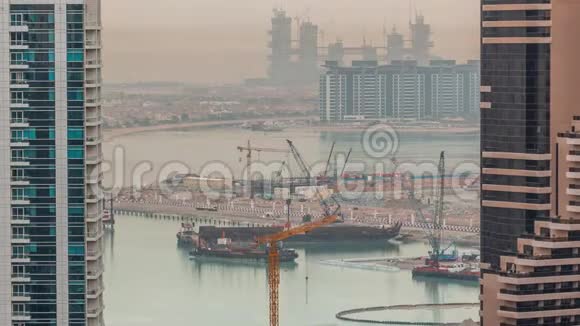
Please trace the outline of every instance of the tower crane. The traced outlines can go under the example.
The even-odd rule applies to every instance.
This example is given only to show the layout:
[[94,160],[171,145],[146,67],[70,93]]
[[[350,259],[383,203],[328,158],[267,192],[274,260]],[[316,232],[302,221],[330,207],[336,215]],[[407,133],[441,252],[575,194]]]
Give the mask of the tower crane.
[[306,233],[318,228],[335,223],[340,219],[338,215],[329,215],[319,220],[297,226],[275,234],[260,237],[256,238],[256,245],[268,245],[268,273],[269,295],[269,310],[270,326],[279,326],[279,294],[280,274],[278,242],[285,240],[293,236]]
[[[329,213],[330,209],[317,187],[315,187],[318,198],[319,197],[321,206],[323,206],[324,214],[323,218],[291,228],[275,234],[259,237],[255,240],[258,245],[266,245],[269,247],[268,260],[269,307],[270,326],[279,326],[279,290],[280,276],[279,261],[278,242],[282,241],[296,235],[307,233],[317,228],[332,224],[340,220],[339,214],[340,206],[338,201],[336,209],[333,213]],[[287,140],[290,150],[303,173],[310,179],[311,175],[308,166],[291,140]]]
[[246,169],[248,178],[247,182],[249,183],[250,191],[250,198],[254,199],[254,193],[253,188],[251,168],[252,160],[252,153],[255,152],[259,153],[262,152],[286,153],[289,153],[289,150],[283,149],[272,148],[268,148],[252,147],[249,139],[246,146],[238,146],[237,149],[241,152],[247,151],[246,159],[247,159],[246,165]]

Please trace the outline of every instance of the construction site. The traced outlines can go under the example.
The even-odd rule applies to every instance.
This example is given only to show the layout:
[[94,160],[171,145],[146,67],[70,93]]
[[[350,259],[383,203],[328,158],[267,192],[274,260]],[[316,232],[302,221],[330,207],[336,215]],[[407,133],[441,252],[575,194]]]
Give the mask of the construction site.
[[[418,257],[396,257],[384,259],[327,260],[320,264],[350,268],[384,270],[408,270],[413,278],[426,278],[478,282],[478,254],[458,252],[457,244],[464,235],[472,235],[475,243],[479,229],[477,220],[467,221],[465,214],[454,215],[445,194],[458,177],[466,188],[476,188],[479,181],[478,176],[457,176],[446,173],[445,153],[441,152],[435,173],[426,176],[397,172],[382,174],[349,173],[347,166],[352,149],[348,150],[345,161],[340,166],[332,163],[337,151],[337,143],[332,143],[324,170],[314,173],[292,140],[285,140],[287,147],[271,148],[258,147],[248,142],[237,147],[241,160],[246,166],[244,177],[233,180],[187,175],[175,176],[164,185],[144,187],[137,200],[132,189],[120,194],[110,212],[125,215],[141,216],[147,218],[165,218],[181,221],[181,227],[177,235],[178,244],[190,250],[189,256],[192,261],[222,260],[246,263],[266,263],[269,291],[269,314],[270,326],[279,326],[280,297],[281,265],[294,264],[299,257],[297,251],[286,247],[283,243],[354,243],[400,241],[423,239],[429,243],[429,251]],[[270,179],[265,179],[263,171],[256,171],[254,165],[262,152],[286,155]],[[390,193],[389,198],[383,198],[381,205],[357,202],[342,198],[341,193],[355,190],[374,195],[378,189]],[[202,191],[201,184],[210,184],[224,195],[214,200]],[[300,171],[292,177],[285,177],[283,171],[291,165]],[[170,185],[174,187],[172,195],[168,196],[160,190]],[[407,212],[408,216],[396,215],[396,207]],[[387,159],[396,166],[396,157]]]
[[433,46],[431,26],[425,22],[425,18],[422,14],[416,13],[409,20],[409,32],[407,37],[395,25],[389,30],[385,27],[383,31],[383,43],[379,45],[374,45],[363,37],[362,44],[345,44],[340,38],[325,44],[325,34],[322,28],[308,19],[299,17],[290,17],[284,9],[274,9],[269,34],[270,39],[268,45],[270,49],[268,75],[269,82],[276,85],[315,83],[319,77],[319,67],[326,61],[334,61],[340,64],[347,63],[346,59],[353,60],[392,63],[393,61],[406,60],[416,61],[420,65],[427,65],[434,56],[430,53]]

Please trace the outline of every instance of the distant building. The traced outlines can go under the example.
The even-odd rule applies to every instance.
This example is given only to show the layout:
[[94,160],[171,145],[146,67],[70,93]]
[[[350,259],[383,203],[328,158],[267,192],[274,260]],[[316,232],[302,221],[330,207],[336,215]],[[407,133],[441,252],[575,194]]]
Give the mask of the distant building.
[[376,61],[354,61],[351,67],[342,67],[337,62],[327,61],[326,70],[320,77],[320,121],[372,120],[381,119],[418,120],[436,120],[451,119],[475,114],[479,109],[479,61],[472,61],[459,65],[454,61],[448,60],[431,61],[429,66],[419,66],[416,61],[402,61],[398,60],[389,65],[378,65]]

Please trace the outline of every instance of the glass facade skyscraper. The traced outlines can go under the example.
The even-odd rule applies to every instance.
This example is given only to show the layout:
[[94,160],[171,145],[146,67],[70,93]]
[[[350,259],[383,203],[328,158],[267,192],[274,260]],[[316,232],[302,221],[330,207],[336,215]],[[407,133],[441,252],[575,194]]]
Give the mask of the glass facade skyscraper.
[[100,45],[100,0],[0,0],[0,325],[22,326],[43,325],[103,325],[101,239],[103,230],[101,219],[103,203],[100,191],[101,172]]
[[580,325],[580,190],[580,93],[577,88],[580,83],[580,47],[577,33],[580,29],[580,0],[482,0],[481,63],[481,255],[482,262],[481,293],[481,314],[483,326],[512,325]]

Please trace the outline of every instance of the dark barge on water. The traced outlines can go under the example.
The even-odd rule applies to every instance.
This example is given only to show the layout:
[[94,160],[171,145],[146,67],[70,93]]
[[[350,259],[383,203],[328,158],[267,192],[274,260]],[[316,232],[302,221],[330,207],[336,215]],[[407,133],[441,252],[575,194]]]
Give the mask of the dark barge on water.
[[[219,246],[215,248],[198,247],[193,249],[190,253],[190,259],[205,259],[209,258],[239,261],[267,263],[268,259],[268,249],[262,249],[258,248],[254,249],[236,249],[225,246]],[[279,261],[282,263],[293,263],[299,255],[292,249],[279,249]]]
[[[356,241],[370,241],[387,240],[395,238],[400,234],[401,224],[395,224],[395,226],[378,228],[376,227],[351,225],[338,223],[332,225],[319,228],[305,234],[299,234],[284,241],[288,243],[312,243],[333,242]],[[251,242],[257,237],[278,233],[283,230],[283,226],[277,227],[231,227],[199,226],[199,237],[207,242],[214,242],[225,234],[234,242]]]

